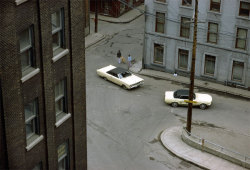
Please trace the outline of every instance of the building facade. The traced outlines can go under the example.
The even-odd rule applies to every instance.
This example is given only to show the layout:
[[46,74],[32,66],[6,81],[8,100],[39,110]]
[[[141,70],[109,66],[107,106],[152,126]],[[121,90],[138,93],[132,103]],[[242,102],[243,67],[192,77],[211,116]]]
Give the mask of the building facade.
[[0,169],[51,170],[60,169],[76,169],[83,170],[87,168],[86,127],[86,101],[85,78],[85,54],[84,39],[85,35],[84,31],[85,25],[85,2],[80,0],[52,0],[48,1],[28,0],[9,0],[0,2],[0,71]]
[[[195,74],[196,78],[221,83],[228,85],[249,89],[250,85],[250,24],[250,0],[204,0],[199,2],[198,9],[198,23],[197,46],[196,57]],[[143,65],[146,68],[154,69],[172,73],[176,72],[181,75],[189,75],[191,67],[192,50],[193,40],[193,20],[195,4],[195,0],[145,0],[146,14],[146,24],[145,31]]]
[[[135,7],[140,5],[144,3],[144,0],[98,0],[97,3],[98,1],[97,7],[98,5],[98,13],[102,15],[105,15],[113,17],[118,17],[130,10],[131,10],[131,7]],[[90,10],[91,12],[95,12],[95,4],[96,0],[90,0]]]
[[89,35],[90,33],[90,0],[85,0],[85,36]]

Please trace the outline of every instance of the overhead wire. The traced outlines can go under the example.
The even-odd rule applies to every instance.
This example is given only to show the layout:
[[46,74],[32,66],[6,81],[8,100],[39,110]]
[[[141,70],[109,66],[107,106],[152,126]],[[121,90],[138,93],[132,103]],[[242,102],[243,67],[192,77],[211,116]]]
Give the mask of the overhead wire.
[[[144,10],[129,4],[127,2],[123,0],[117,0],[120,2],[129,7],[133,9],[135,9],[139,11],[143,14],[150,16],[153,16],[155,18],[166,20],[180,24],[181,22],[182,21],[166,17],[157,16],[157,15]],[[235,38],[237,38],[236,35],[236,33],[221,31],[216,34],[218,34],[228,36]],[[208,27],[200,26],[198,26],[197,29],[200,30],[205,30],[206,32],[208,31]],[[170,9],[169,12],[171,12]],[[221,38],[220,35],[219,37]],[[177,14],[176,12],[175,14]],[[248,39],[247,37],[246,39]]]

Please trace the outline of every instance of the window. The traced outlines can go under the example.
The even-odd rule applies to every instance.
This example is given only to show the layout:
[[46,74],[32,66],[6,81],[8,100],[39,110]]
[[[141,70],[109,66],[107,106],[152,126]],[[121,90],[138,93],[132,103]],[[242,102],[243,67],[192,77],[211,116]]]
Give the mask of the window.
[[232,76],[232,80],[241,82],[242,80],[244,69],[244,64],[243,62],[233,61]]
[[181,17],[181,23],[180,36],[182,37],[189,38],[190,30],[190,18],[182,17]]
[[57,49],[65,47],[64,46],[64,25],[63,21],[64,21],[63,9],[60,10],[52,14],[51,18],[52,28],[52,41],[53,51],[54,53]]
[[208,25],[207,41],[207,42],[212,43],[213,43],[217,44],[218,34],[218,25],[217,23],[213,23],[209,22]]
[[164,50],[163,45],[155,44],[154,45],[154,63],[161,64],[163,64],[163,56]]
[[239,16],[247,17],[248,18],[249,17],[250,9],[250,3],[248,2],[240,2]]
[[247,29],[237,28],[237,30],[236,43],[235,47],[241,49],[246,49],[247,32]]
[[185,6],[192,6],[192,0],[182,0],[182,5]]
[[215,69],[215,65],[216,57],[214,56],[209,55],[205,55],[205,59],[204,72],[205,75],[214,76]]
[[165,19],[165,14],[164,13],[156,12],[156,19],[155,32],[164,33]]
[[187,70],[188,66],[188,57],[189,51],[187,50],[179,49],[179,57],[178,64],[178,68],[182,69]]
[[25,117],[26,131],[26,138],[28,144],[30,139],[34,136],[39,133],[39,129],[38,114],[38,102],[36,98],[35,100],[28,104],[24,106]]
[[33,51],[34,44],[33,43],[33,27],[31,27],[27,29],[20,33],[19,38],[20,36],[19,40],[20,50],[21,62],[22,76],[26,75],[28,73],[33,70],[35,57]]
[[166,0],[157,0],[155,1],[166,3]]
[[66,90],[66,84],[65,80],[62,80],[56,84],[55,89],[55,107],[56,117],[56,121],[60,120],[65,114],[67,111],[67,107]]
[[58,159],[58,169],[61,170],[68,170],[69,168],[69,156],[68,147],[68,143],[64,143],[60,145],[60,147],[59,145],[57,149]]
[[210,10],[213,11],[220,12],[220,10],[221,0],[210,0]]

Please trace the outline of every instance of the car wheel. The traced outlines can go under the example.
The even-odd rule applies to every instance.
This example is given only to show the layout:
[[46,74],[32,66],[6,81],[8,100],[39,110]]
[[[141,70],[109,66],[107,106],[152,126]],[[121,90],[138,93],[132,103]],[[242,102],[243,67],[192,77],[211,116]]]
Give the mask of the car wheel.
[[201,109],[203,110],[207,108],[207,105],[205,104],[201,104],[200,106],[200,110]]
[[106,81],[107,81],[107,78],[105,77],[102,78]]
[[126,90],[127,90],[127,87],[124,85],[122,85],[122,88]]
[[171,104],[172,107],[177,107],[178,105],[178,103],[174,102],[172,103]]

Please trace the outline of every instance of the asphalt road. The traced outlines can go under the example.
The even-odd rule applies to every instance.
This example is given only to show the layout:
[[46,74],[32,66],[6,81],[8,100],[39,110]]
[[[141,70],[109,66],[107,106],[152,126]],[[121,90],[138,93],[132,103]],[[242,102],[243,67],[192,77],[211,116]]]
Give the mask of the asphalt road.
[[[151,170],[182,169],[201,169],[176,157],[166,150],[160,142],[159,137],[160,133],[165,129],[173,126],[186,124],[187,107],[172,108],[164,103],[164,92],[167,90],[174,90],[187,87],[183,85],[164,80],[155,79],[148,77],[140,76],[145,79],[145,86],[130,91],[122,89],[116,85],[104,80],[97,76],[96,69],[112,64],[117,66],[116,52],[120,49],[124,56],[130,53],[133,57],[137,57],[137,61],[142,55],[142,48],[144,19],[141,17],[128,24],[112,24],[99,21],[99,28],[103,34],[106,34],[106,39],[86,50],[87,96],[87,124],[88,170]],[[213,99],[213,104],[208,110],[193,109],[193,123],[211,127],[221,127],[227,129],[242,132],[240,133],[250,134],[250,115],[249,102],[245,100],[228,96],[224,96],[215,92],[206,92],[212,95]],[[121,67],[128,67],[122,63]],[[200,91],[198,88],[194,90]]]

